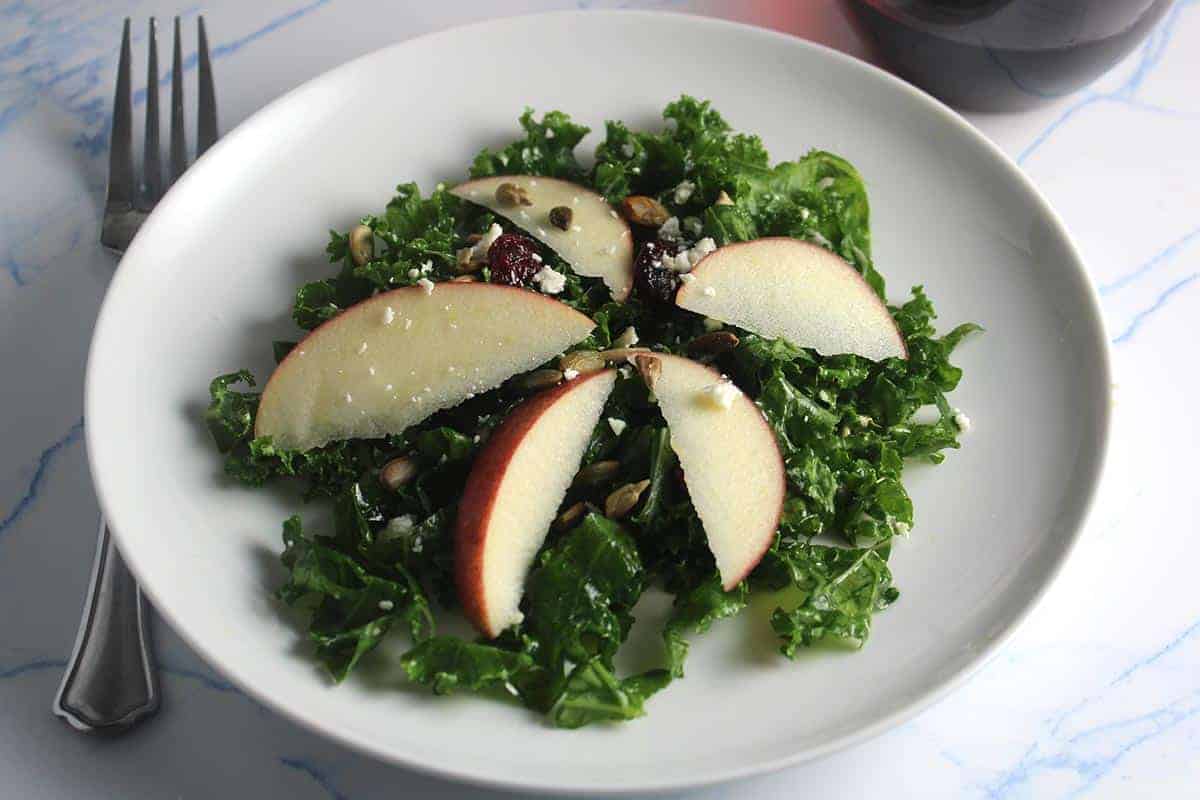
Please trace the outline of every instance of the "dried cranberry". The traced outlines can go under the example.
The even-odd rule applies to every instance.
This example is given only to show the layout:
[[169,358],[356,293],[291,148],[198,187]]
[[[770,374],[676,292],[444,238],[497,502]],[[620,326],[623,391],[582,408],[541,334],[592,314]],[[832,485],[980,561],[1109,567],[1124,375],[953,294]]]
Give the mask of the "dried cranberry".
[[524,286],[543,266],[536,258],[536,247],[531,239],[517,234],[507,233],[496,238],[489,248],[487,255],[492,274],[492,279],[496,282],[516,286]]
[[678,273],[661,263],[664,256],[673,256],[678,252],[679,246],[673,243],[658,241],[651,241],[643,245],[635,260],[635,289],[640,297],[648,301],[655,301],[667,304],[673,303],[675,294],[679,284]]

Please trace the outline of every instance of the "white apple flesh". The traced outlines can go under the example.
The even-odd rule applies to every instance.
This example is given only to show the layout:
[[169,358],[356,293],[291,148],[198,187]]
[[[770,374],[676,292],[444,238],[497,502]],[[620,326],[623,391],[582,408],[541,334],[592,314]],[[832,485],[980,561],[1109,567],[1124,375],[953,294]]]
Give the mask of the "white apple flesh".
[[522,619],[519,606],[528,572],[575,475],[616,378],[615,370],[603,370],[560,384],[529,399],[513,410],[492,434],[473,465],[459,504],[455,535],[455,566],[458,595],[466,616],[484,636],[491,638]]
[[789,238],[775,237],[727,245],[700,260],[675,295],[677,306],[770,338],[781,338],[794,345],[812,348],[823,355],[854,354],[878,361],[890,357],[907,358],[906,344],[888,309],[861,275],[841,257],[817,245]]
[[396,434],[436,412],[495,387],[513,375],[532,369],[586,337],[595,325],[590,318],[553,299],[522,289],[491,284],[440,282],[430,292],[414,285],[370,297],[318,327],[295,347],[273,373],[262,394],[256,420],[255,436],[270,436],[278,447],[303,451],[337,440]]
[[[580,275],[602,278],[616,301],[623,302],[628,296],[633,284],[633,238],[628,225],[603,197],[582,186],[553,178],[523,175],[507,175],[468,181],[452,189],[451,193],[470,202],[483,206],[507,219],[552,249]],[[523,190],[530,205],[510,205],[497,198],[497,189],[505,182]],[[566,230],[556,227],[549,219],[551,210],[560,206],[571,210],[571,220]]]
[[755,568],[773,541],[785,501],[786,477],[783,461],[773,431],[755,403],[713,369],[684,357],[656,353],[634,356],[636,365],[656,398],[669,430],[671,445],[680,462],[688,492],[702,524],[725,590],[732,589]]

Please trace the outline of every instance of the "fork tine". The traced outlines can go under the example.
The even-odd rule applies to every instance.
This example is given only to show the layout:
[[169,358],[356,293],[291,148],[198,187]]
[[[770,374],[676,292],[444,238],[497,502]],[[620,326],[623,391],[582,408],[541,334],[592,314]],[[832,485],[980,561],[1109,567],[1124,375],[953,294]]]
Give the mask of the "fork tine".
[[132,148],[132,108],[130,70],[131,55],[130,32],[130,20],[125,18],[117,77],[111,132],[109,170],[106,204],[108,208],[131,205],[134,195],[135,183]]
[[149,47],[146,92],[146,107],[143,175],[145,191],[143,200],[147,211],[163,194],[161,154],[159,128],[159,102],[158,69],[156,38],[156,21],[152,16],[149,21]]
[[171,110],[170,152],[171,179],[172,183],[179,178],[188,166],[184,118],[182,48],[180,29],[180,19],[177,15],[174,19],[174,46],[172,76]]
[[199,102],[197,144],[197,157],[203,154],[217,139],[217,112],[213,77],[204,17],[201,15],[198,20],[199,29],[198,38]]

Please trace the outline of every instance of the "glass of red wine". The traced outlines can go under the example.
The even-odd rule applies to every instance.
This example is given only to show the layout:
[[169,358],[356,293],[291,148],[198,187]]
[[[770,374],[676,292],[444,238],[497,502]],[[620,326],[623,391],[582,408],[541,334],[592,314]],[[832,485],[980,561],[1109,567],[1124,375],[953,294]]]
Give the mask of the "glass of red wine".
[[862,33],[877,47],[882,61],[903,77],[953,106],[973,110],[1013,110],[1029,108],[1078,90],[1106,71],[1136,47],[1168,10],[1174,0],[843,0],[843,4]]

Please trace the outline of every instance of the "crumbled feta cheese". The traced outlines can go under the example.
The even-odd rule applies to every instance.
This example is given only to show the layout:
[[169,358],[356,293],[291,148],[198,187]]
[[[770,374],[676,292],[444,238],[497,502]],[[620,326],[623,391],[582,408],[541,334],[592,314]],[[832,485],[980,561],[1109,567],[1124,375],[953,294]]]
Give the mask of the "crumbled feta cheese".
[[911,527],[909,524],[902,521],[891,521],[891,526],[897,535],[906,536],[911,532]]
[[384,599],[378,602],[378,606],[379,610],[386,612],[391,612],[394,608],[394,601]]
[[965,413],[958,409],[954,409],[954,414],[953,418],[956,425],[963,434],[969,431],[971,427],[971,420]]
[[627,423],[623,420],[610,417],[607,422],[614,435],[620,436],[627,426]]
[[710,385],[701,390],[703,397],[710,405],[723,410],[731,408],[734,401],[740,393],[736,386],[727,380]]
[[432,295],[435,285],[435,283],[424,277],[417,281],[417,285],[420,286],[426,295]]
[[609,213],[612,218],[617,219],[618,215],[615,210],[610,209]]
[[543,261],[542,257],[538,253],[534,253],[530,255],[532,260],[538,263],[542,263]]
[[639,338],[635,327],[629,325],[612,343],[614,348],[624,348],[638,344]]
[[817,182],[817,189],[823,190],[827,189],[834,184],[834,178],[830,177],[826,177]]
[[433,264],[431,260],[425,260],[421,265],[421,273],[426,274],[430,273],[433,269]]
[[676,187],[674,193],[674,200],[677,205],[683,205],[690,199],[694,192],[696,187],[693,182],[685,180],[679,183]]
[[420,275],[420,271],[414,268],[409,270],[408,270],[407,274],[410,279],[417,279]]
[[[545,138],[549,140],[555,138],[555,133],[553,129],[547,129],[545,133]],[[531,181],[531,185],[533,185],[532,183]]]
[[382,320],[384,325],[391,325],[395,318],[395,314],[394,310],[391,306],[387,306],[384,310]]
[[635,147],[631,142],[627,142],[622,145],[622,154],[627,158],[632,158],[635,154]]
[[358,355],[362,355],[366,353],[368,348],[367,341],[362,341],[356,351]]
[[563,376],[566,381],[570,381],[573,380],[579,376],[579,371],[574,369],[567,369],[563,371]]
[[548,266],[543,266],[538,272],[534,274],[533,279],[538,285],[541,291],[546,294],[558,294],[564,290],[566,283],[565,275],[560,273]]
[[801,207],[799,212],[801,220],[804,221],[808,219],[811,214],[810,210],[805,207]]
[[658,238],[668,241],[676,241],[681,237],[680,222],[677,217],[671,216],[658,228]]
[[404,535],[409,533],[414,529],[415,525],[414,518],[410,515],[402,515],[389,520],[387,524],[387,532],[394,535]]
[[686,284],[695,281],[695,276],[689,273],[684,273],[679,275],[680,281]]
[[719,330],[723,328],[724,323],[720,321],[709,317],[704,317],[703,324],[705,330],[710,332]]
[[618,372],[623,379],[627,379],[631,377],[633,372],[632,368],[628,366],[623,366],[618,369]]
[[692,238],[698,238],[703,231],[703,225],[700,219],[696,217],[686,217],[683,222],[683,226]]
[[870,426],[873,422],[872,417],[865,415],[858,415],[856,420],[859,426],[864,427],[864,428]]
[[709,297],[713,297],[716,295],[716,291],[714,287],[710,286],[704,288],[703,292],[704,296]]

